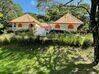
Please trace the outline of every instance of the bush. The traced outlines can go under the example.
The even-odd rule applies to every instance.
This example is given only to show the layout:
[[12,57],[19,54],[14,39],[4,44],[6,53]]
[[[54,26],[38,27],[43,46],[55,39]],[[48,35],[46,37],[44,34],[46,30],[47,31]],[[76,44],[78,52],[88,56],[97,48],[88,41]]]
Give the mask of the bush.
[[66,37],[62,37],[63,39],[63,43],[64,41],[67,45],[74,46],[81,46],[82,44],[82,38],[79,36],[69,35],[64,36]]
[[3,34],[4,27],[3,24],[0,23],[0,34]]
[[82,46],[82,48],[86,48],[85,49],[91,46],[92,46],[92,41],[88,40],[85,40]]
[[52,38],[52,40],[57,40],[60,44],[64,44],[63,43],[70,46],[82,47],[86,47],[84,48],[91,46],[93,42],[92,39],[92,35],[90,34],[85,35],[73,34],[52,34],[51,36],[51,33],[48,37],[48,38]]
[[[66,45],[70,46],[79,47],[86,48],[92,45],[93,44],[92,35],[90,34],[85,35],[75,34],[70,33],[72,34],[70,34],[66,33],[68,34],[58,33],[59,34],[53,33],[51,33],[47,35],[49,45],[50,44],[55,44]],[[33,35],[32,37],[30,34],[23,33],[15,36],[12,35],[14,34],[5,34],[0,36],[0,43],[3,44],[10,44],[8,43],[12,44],[25,45],[40,44],[42,44],[37,42],[37,40],[35,43],[35,39]],[[43,40],[42,38],[42,40],[40,39],[42,42]]]
[[3,45],[6,45],[10,43],[10,42],[6,37],[3,42],[2,41]]
[[18,39],[13,37],[12,37],[10,41],[10,43],[14,44],[18,42]]

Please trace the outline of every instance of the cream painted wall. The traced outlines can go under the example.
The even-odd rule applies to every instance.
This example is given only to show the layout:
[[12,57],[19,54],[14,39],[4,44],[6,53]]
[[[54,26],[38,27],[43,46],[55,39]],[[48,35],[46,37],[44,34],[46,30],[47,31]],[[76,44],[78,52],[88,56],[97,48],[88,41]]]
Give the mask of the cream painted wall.
[[[14,24],[12,25],[12,30],[27,30],[30,29],[30,23],[21,23],[22,24],[22,27],[18,27],[18,25],[19,23],[16,23],[16,25]],[[14,26],[15,25],[15,26]]]
[[[61,28],[62,29],[59,29],[55,28],[55,24],[53,24],[51,25],[53,30],[60,30],[73,31],[77,31],[77,29],[80,25],[81,24],[76,24],[74,25],[74,29],[68,29],[68,25],[64,24],[60,24]],[[63,25],[64,28],[62,28]]]
[[18,24],[16,24],[16,30],[24,30],[29,29],[29,23],[24,23],[23,22],[22,27],[18,27]]

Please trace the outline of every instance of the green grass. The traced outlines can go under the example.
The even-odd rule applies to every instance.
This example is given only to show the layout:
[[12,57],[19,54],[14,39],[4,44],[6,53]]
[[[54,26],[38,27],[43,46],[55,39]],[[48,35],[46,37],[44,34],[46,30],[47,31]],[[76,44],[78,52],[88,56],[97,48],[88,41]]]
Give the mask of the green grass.
[[[92,36],[91,34],[84,35],[76,34],[50,34],[48,35],[47,36],[48,41],[49,40],[50,40],[54,43],[58,44],[62,44],[63,45],[64,44],[68,46],[82,47],[85,48],[92,46],[93,43]],[[22,41],[24,42],[25,40],[25,42],[31,39],[33,39],[31,41],[35,40],[36,37],[32,35],[33,34],[26,32],[28,33],[23,33],[25,32],[21,33],[20,33],[16,35],[12,34],[5,34],[0,36],[0,40],[1,44],[6,44],[11,43],[9,44],[13,43],[17,43],[19,40],[19,44],[21,40]],[[43,37],[40,39],[45,41],[46,39],[46,38]]]
[[[30,39],[28,39],[27,34],[25,35],[24,33],[22,36],[18,36],[17,34],[16,38],[12,38],[13,34],[8,34],[6,35],[0,36],[1,40],[4,40],[1,42],[5,42],[0,46],[0,74],[91,74],[92,72],[97,73],[99,73],[99,66],[93,67],[87,63],[89,63],[92,62],[93,58],[93,49],[94,48],[90,47],[86,49],[81,48],[83,47],[77,47],[65,45],[60,44],[60,45],[53,43],[49,44],[45,43],[37,43]],[[92,38],[90,34],[83,37],[86,37],[83,39],[87,40],[85,39],[91,40]],[[74,40],[76,38],[75,36],[73,40],[72,38],[73,38],[71,35],[70,41]],[[70,38],[67,36],[65,37],[63,37],[63,39],[68,38],[67,40]],[[6,41],[5,39],[6,37]]]
[[[92,68],[89,66],[86,65],[91,62],[93,58],[92,55],[92,48],[90,48],[86,50],[81,50],[80,48],[76,48],[64,46],[65,47],[61,46],[60,47],[56,46],[44,46],[46,45],[40,46],[42,45],[34,46],[36,45],[28,46],[19,46],[11,44],[11,45],[2,46],[0,49],[0,74],[70,74],[74,73],[87,74],[91,72],[96,72],[96,73],[98,72],[98,68],[94,67],[96,68]],[[86,69],[87,67],[88,69],[88,70]],[[76,70],[77,68],[77,72]],[[31,50],[32,49],[34,50]],[[95,70],[97,71],[94,71]]]

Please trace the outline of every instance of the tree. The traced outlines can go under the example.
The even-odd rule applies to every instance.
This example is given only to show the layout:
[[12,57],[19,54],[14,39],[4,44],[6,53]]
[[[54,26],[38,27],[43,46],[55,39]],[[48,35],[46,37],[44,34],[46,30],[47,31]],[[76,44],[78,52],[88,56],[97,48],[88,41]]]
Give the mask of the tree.
[[[90,17],[90,27],[93,35],[94,47],[94,63],[93,61],[94,65],[97,65],[99,63],[99,0],[91,0],[91,4]],[[96,17],[96,13],[98,16],[98,17]],[[98,14],[97,12],[98,10]],[[96,20],[96,18],[97,18],[97,19]]]
[[[83,8],[89,13],[90,17],[90,31],[91,31],[93,35],[94,47],[94,60],[93,65],[97,65],[99,62],[99,0],[90,0],[91,2],[91,6],[90,13],[85,7],[81,7]],[[76,0],[69,0],[71,1],[67,2],[61,6],[68,6],[66,5],[72,2]],[[76,4],[80,5],[78,4],[83,0],[81,0]],[[42,0],[44,2],[46,2],[46,0]],[[54,1],[52,0],[47,0],[50,1]],[[60,3],[60,5],[61,5],[61,4]],[[77,5],[77,7],[78,7],[78,6]],[[40,0],[40,1],[41,1],[41,0]]]
[[[64,15],[64,14],[69,13],[74,14],[72,15],[78,16],[76,17],[80,19],[85,22],[86,22],[86,15],[88,14],[87,11],[82,8],[78,7],[75,7],[75,5],[71,6],[70,5],[66,6],[54,5],[53,5],[48,9],[46,11],[46,18],[50,20],[48,21],[55,21]],[[88,9],[89,9],[89,5],[85,4],[80,4],[80,6],[83,6],[87,8]]]
[[9,11],[8,15],[9,13],[8,18],[10,20],[11,20],[20,16],[23,15],[22,9],[19,4],[11,4],[13,5],[13,9]]
[[[44,7],[45,6],[45,10],[47,11],[45,12],[46,13],[45,15],[44,18],[42,18],[45,22],[51,22],[52,21],[52,22],[55,21],[64,15],[63,15],[69,12],[72,14],[78,17],[77,18],[81,19],[83,21],[85,22],[88,23],[89,21],[86,20],[87,19],[86,17],[87,17],[88,14],[87,11],[84,9],[85,8],[88,10],[90,9],[90,7],[89,4],[79,4],[79,6],[73,5],[73,4],[72,5],[70,4],[70,5],[64,5],[59,3],[59,4],[57,3],[55,4],[55,2],[52,2],[53,0],[50,0],[50,2],[48,2],[46,1],[44,2],[44,1],[40,0],[40,3],[39,3],[38,8],[43,9]],[[46,5],[45,5],[45,2],[47,2]],[[49,4],[51,4],[50,6]],[[84,7],[84,8],[81,7]],[[40,4],[40,3],[42,3]],[[48,4],[48,3],[50,3]],[[46,7],[46,6],[48,6]],[[49,0],[48,0],[49,1]],[[52,4],[51,4],[52,3]],[[43,4],[44,4],[44,5]],[[47,9],[46,9],[47,8]]]
[[10,24],[7,22],[10,21],[12,19],[17,17],[23,13],[21,7],[19,5],[15,4],[14,4],[12,0],[0,0],[0,9],[1,9],[0,13],[4,16],[0,17],[0,22],[5,25],[6,25]]

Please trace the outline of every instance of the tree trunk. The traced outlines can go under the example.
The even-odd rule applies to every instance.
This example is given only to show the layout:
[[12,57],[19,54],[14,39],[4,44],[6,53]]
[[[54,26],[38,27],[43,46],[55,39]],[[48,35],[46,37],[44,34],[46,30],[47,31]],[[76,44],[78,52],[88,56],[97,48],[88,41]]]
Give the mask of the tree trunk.
[[99,61],[99,27],[95,29],[96,31],[97,32],[93,32],[93,36],[94,44],[94,61],[98,63]]
[[[90,21],[91,25],[89,26],[91,26],[91,30],[93,35],[94,47],[94,61],[95,65],[97,65],[99,61],[99,27],[98,23],[96,19],[96,16],[98,4],[98,0],[91,0],[92,4],[91,3],[91,8]],[[99,18],[98,16],[97,18]],[[99,20],[98,19],[98,21],[99,21]]]
[[98,7],[97,18],[96,31],[96,33],[94,37],[96,38],[94,38],[95,42],[95,47],[94,45],[95,52],[94,50],[95,60],[97,62],[99,62],[99,1],[98,3]]

